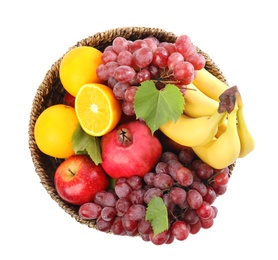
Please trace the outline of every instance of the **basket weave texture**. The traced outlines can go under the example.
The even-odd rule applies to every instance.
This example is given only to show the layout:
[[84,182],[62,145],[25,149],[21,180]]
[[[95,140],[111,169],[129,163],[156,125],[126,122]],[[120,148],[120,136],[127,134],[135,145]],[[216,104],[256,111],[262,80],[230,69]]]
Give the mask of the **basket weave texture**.
[[[51,67],[47,72],[42,82],[38,88],[34,97],[29,122],[29,148],[36,173],[37,173],[40,179],[41,183],[53,200],[55,200],[61,208],[62,208],[77,221],[90,227],[95,227],[95,221],[81,219],[78,214],[78,207],[67,203],[59,197],[54,186],[54,174],[57,167],[62,161],[44,154],[38,149],[34,137],[34,127],[37,119],[43,110],[52,105],[61,103],[65,91],[59,79],[59,69],[62,56]],[[79,41],[73,46],[68,49],[68,51],[79,46],[91,46],[103,51],[107,46],[112,44],[113,40],[117,37],[120,36],[133,41],[137,39],[142,39],[149,36],[154,36],[161,42],[175,42],[177,36],[174,34],[158,28],[136,27],[123,27],[121,28],[111,29],[104,32],[100,32]],[[227,84],[226,80],[221,71],[209,56],[209,55],[201,50],[196,46],[197,50],[205,57],[206,61],[205,68],[212,74]],[[232,171],[234,165],[230,165],[230,171]]]

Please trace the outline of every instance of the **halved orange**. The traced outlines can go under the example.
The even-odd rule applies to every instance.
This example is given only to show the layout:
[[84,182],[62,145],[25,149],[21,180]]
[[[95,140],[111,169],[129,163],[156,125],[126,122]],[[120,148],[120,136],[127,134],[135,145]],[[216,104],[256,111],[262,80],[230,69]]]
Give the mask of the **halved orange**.
[[80,90],[79,90],[75,99],[75,108],[77,117],[81,126],[85,132],[93,136],[100,136],[104,135],[112,130],[118,123],[121,117],[122,111],[121,103],[115,96],[111,88],[103,84],[97,83],[89,83],[82,86]]

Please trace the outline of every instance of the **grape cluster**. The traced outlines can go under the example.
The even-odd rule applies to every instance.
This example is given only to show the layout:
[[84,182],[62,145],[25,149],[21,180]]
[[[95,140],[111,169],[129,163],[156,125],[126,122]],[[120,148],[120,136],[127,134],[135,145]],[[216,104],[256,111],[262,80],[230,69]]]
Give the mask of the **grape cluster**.
[[174,43],[164,42],[160,42],[157,38],[152,36],[142,39],[138,39],[134,41],[128,40],[122,37],[117,37],[113,40],[112,45],[107,46],[103,52],[102,57],[102,63],[97,69],[97,74],[100,79],[106,82],[108,86],[112,88],[116,98],[122,101],[122,110],[127,115],[134,115],[133,103],[135,94],[141,83],[147,80],[153,80],[159,90],[169,83],[174,84],[179,87],[183,95],[186,90],[186,85],[190,84],[196,75],[196,71],[202,69],[205,65],[205,60],[204,56],[200,54],[192,43],[190,38],[186,35],[180,35]]
[[[148,172],[144,177],[134,176],[127,178],[120,178],[116,179],[114,189],[99,191],[95,196],[92,202],[85,203],[79,207],[79,216],[84,219],[95,221],[97,229],[104,232],[111,232],[116,235],[139,236],[145,241],[150,241],[157,245],[173,243],[174,239],[181,240],[185,240],[189,235],[198,233],[201,228],[206,229],[211,227],[217,214],[217,209],[213,204],[217,196],[224,194],[226,191],[229,178],[229,167],[219,170],[214,169],[199,159],[190,148],[186,148],[176,153],[169,151],[164,151],[159,161],[155,166],[152,172]],[[154,236],[154,232],[151,223],[145,219],[146,209],[151,199],[158,196],[161,197],[167,209],[168,215],[168,229]]]

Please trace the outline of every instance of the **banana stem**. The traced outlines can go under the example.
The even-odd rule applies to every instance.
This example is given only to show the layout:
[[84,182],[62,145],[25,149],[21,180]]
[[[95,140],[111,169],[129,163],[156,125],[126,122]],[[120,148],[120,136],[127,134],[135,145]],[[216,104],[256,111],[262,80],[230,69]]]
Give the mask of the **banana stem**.
[[234,109],[236,105],[236,99],[237,93],[239,93],[237,86],[233,86],[224,91],[219,97],[220,102],[219,103],[218,112],[221,113],[226,111],[229,113],[231,113]]

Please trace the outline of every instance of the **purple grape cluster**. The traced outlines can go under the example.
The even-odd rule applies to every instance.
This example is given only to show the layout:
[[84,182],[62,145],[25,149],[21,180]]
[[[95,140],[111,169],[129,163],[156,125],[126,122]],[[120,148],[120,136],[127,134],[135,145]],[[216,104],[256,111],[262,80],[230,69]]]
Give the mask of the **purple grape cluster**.
[[[217,209],[213,204],[217,196],[224,194],[226,191],[229,178],[229,167],[218,170],[214,169],[199,159],[189,147],[176,153],[169,151],[164,152],[152,172],[148,172],[143,178],[138,176],[132,176],[128,178],[119,178],[115,180],[115,187],[112,189],[100,191],[96,194],[92,202],[85,203],[79,207],[79,215],[81,218],[94,221],[98,230],[105,232],[111,232],[116,235],[127,236],[139,236],[145,241],[151,241],[154,245],[169,244],[176,239],[181,241],[186,239],[189,235],[198,233],[200,229],[207,229],[211,227],[217,214]],[[147,205],[151,199],[158,196],[162,198],[168,212],[168,229],[156,235],[154,233],[151,223],[145,219]]]
[[164,42],[160,42],[157,38],[152,36],[142,39],[138,39],[134,41],[128,40],[122,37],[116,37],[110,46],[106,47],[102,55],[102,63],[97,69],[97,74],[99,78],[106,82],[108,86],[112,88],[116,98],[122,101],[122,110],[127,115],[134,115],[133,103],[136,91],[142,82],[153,79],[158,89],[162,89],[166,84],[170,83],[174,84],[180,88],[183,94],[186,90],[185,86],[191,83],[196,75],[196,72],[204,67],[206,61],[203,55],[200,54],[192,43],[190,38],[186,35],[180,35],[174,43]]

